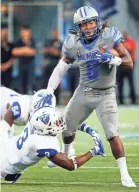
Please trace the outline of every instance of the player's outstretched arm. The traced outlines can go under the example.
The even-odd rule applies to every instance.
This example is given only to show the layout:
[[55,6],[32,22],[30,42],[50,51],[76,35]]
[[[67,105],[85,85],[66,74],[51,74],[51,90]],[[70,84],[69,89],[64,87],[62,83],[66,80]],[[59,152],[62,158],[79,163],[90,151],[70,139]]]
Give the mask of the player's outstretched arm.
[[53,72],[49,80],[47,89],[51,92],[53,93],[54,91],[58,86],[62,78],[67,72],[70,67],[71,60],[67,57],[65,56],[63,56],[62,59],[60,59],[59,63],[58,63]]
[[84,164],[93,157],[97,155],[101,155],[104,156],[104,149],[103,145],[101,141],[97,140],[95,144],[95,147],[86,153],[82,155],[78,156],[74,158],[68,159],[63,153],[59,153],[54,156],[50,158],[49,157],[50,161],[51,161],[55,164],[61,167],[70,171],[74,170],[83,165]]
[[50,158],[51,161],[55,164],[61,167],[70,171],[74,170],[81,166],[93,157],[92,153],[90,151],[85,154],[80,156],[79,156],[75,158],[69,159],[62,153],[59,153],[53,157]]
[[10,127],[12,126],[14,121],[13,116],[11,109],[11,106],[8,104],[6,113],[5,114],[3,118],[3,120],[4,120],[8,123]]

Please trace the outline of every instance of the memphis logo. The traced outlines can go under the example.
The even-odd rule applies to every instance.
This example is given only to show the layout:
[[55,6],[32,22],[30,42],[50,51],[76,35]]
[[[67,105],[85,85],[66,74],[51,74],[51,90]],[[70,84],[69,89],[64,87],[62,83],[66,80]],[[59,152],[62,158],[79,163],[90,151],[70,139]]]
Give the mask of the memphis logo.
[[50,114],[44,114],[42,115],[36,119],[40,119],[44,124],[48,124],[48,123],[50,119]]
[[85,61],[89,60],[93,60],[96,54],[96,50],[95,52],[92,52],[84,54],[78,54],[77,56],[77,60],[80,61],[85,60]]

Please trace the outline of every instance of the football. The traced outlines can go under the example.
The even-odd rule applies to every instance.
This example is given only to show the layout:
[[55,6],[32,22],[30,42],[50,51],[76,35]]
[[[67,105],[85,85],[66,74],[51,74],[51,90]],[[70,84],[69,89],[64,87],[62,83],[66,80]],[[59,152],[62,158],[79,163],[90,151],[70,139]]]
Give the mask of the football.
[[[118,52],[114,49],[110,48],[112,49],[109,49],[110,53],[114,56],[120,57],[119,56]],[[106,50],[105,48],[101,47],[100,46],[99,50],[104,53]]]

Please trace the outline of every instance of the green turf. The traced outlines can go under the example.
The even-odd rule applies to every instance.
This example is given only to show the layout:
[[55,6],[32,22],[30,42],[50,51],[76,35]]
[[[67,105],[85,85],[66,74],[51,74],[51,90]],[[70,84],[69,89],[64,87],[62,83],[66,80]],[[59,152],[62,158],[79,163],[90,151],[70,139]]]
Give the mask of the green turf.
[[[119,111],[119,130],[125,149],[129,171],[134,180],[137,184],[137,188],[129,189],[131,188],[125,188],[121,186],[120,179],[119,171],[117,167],[114,159],[112,156],[108,142],[105,141],[105,137],[101,126],[97,119],[95,114],[91,115],[87,121],[87,122],[98,130],[100,134],[105,146],[106,158],[100,157],[96,157],[88,162],[81,168],[73,172],[69,172],[60,168],[46,168],[46,158],[39,163],[29,168],[17,182],[17,183],[13,185],[5,183],[2,183],[1,190],[3,192],[111,192],[139,192],[139,138],[125,138],[126,134],[127,135],[139,134],[139,110],[129,109],[123,109]],[[76,154],[80,154],[85,152],[91,148],[93,144],[91,137],[84,133],[78,131],[75,142]],[[19,132],[21,128],[18,128],[17,132]]]

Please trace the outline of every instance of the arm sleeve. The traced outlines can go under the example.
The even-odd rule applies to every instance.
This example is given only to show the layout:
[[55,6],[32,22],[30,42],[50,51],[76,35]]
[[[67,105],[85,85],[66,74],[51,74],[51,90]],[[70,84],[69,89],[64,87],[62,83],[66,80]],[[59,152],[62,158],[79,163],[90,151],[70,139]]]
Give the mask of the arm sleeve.
[[70,59],[71,63],[71,64],[68,64],[66,63],[62,60],[60,60],[58,64],[55,68],[50,78],[48,83],[48,87],[46,87],[50,90],[55,90],[58,86],[62,78],[67,72],[68,70],[71,66],[71,65],[74,61],[74,57],[75,51],[73,48],[75,44],[75,40],[74,36],[71,35],[69,36],[65,39],[63,46],[62,47],[63,56],[64,55],[68,58]]
[[62,78],[67,72],[71,65],[70,65],[66,63],[62,60],[60,60],[58,64],[55,68],[49,80],[47,89],[51,90],[55,90],[58,86]]

